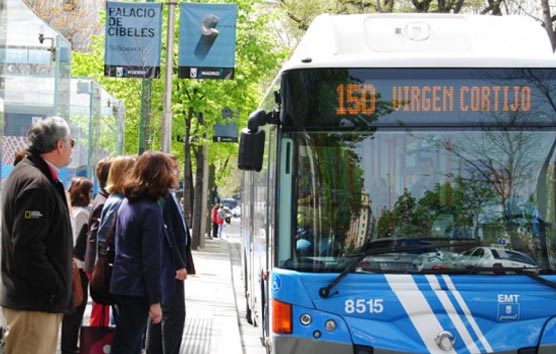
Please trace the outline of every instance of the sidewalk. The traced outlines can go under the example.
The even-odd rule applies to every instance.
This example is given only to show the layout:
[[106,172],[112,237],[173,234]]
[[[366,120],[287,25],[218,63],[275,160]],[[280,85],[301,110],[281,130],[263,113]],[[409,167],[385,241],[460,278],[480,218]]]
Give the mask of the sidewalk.
[[205,240],[205,248],[193,252],[197,275],[188,277],[185,283],[185,287],[187,315],[183,341],[182,352],[189,354],[243,354],[239,325],[233,274],[233,264],[231,260],[231,253],[237,244],[229,243],[225,240]]
[[224,231],[225,239],[205,239],[205,248],[193,251],[193,255],[197,274],[188,278],[185,283],[186,305],[187,309],[186,324],[181,354],[265,354],[266,352],[260,341],[261,329],[248,324],[245,318],[245,295],[241,270],[239,219],[232,219],[232,223]]
[[[205,239],[205,247],[192,251],[197,274],[189,276],[185,282],[186,310],[186,321],[180,354],[265,354],[266,352],[260,341],[261,329],[248,324],[245,318],[245,295],[241,270],[239,219],[232,219],[232,223],[225,230],[226,239]],[[90,311],[89,305],[84,317],[84,323],[88,323]]]

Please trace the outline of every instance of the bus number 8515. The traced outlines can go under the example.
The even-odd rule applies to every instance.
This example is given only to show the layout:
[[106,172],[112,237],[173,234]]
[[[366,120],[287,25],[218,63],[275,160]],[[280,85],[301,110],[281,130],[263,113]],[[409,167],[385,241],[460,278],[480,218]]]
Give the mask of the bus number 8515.
[[384,309],[383,303],[383,299],[349,299],[345,301],[345,313],[350,314],[356,313],[360,314],[369,313],[371,314],[376,313],[382,313]]

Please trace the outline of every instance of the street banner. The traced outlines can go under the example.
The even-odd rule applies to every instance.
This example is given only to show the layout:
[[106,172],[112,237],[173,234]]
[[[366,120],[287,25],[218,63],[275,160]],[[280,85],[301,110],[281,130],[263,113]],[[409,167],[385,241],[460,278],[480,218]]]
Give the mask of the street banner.
[[225,107],[222,111],[222,119],[217,123],[213,126],[214,131],[213,138],[213,142],[238,142],[238,129],[237,124],[235,121],[239,119],[240,111],[238,107],[235,112],[229,107]]
[[238,128],[236,122],[229,122],[222,124],[215,124],[213,128],[214,128],[213,142],[233,142],[238,143]]
[[204,79],[234,79],[236,30],[237,4],[180,3],[180,31],[178,65],[178,78]]
[[128,78],[160,78],[162,3],[130,3],[107,1],[106,6],[106,20],[105,61],[104,66],[105,76]]

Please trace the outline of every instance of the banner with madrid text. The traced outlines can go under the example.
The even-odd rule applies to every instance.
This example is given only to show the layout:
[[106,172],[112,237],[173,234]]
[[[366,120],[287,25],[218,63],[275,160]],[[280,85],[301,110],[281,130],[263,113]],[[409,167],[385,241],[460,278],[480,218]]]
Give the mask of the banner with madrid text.
[[162,7],[162,3],[130,3],[111,1],[106,1],[105,57],[104,68],[105,76],[128,78],[160,78]]
[[178,65],[178,78],[204,79],[233,79],[235,67],[236,24],[237,16],[237,4],[180,3],[180,31]]

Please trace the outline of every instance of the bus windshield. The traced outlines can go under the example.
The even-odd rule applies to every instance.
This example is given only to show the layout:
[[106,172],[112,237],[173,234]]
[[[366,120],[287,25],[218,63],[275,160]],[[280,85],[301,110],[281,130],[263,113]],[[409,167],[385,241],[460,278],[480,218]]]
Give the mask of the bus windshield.
[[[355,271],[378,273],[393,272],[495,272],[516,270],[542,274],[556,271],[556,164],[554,153],[556,142],[556,111],[552,101],[556,96],[556,76],[544,70],[450,70],[452,76],[432,70],[410,71],[414,74],[372,69],[353,70],[301,71],[283,75],[283,108],[286,112],[282,146],[288,145],[292,152],[284,155],[282,179],[291,179],[291,198],[286,198],[291,205],[279,205],[279,213],[291,215],[290,223],[280,223],[277,253],[279,267],[312,272],[340,272],[354,260],[358,261]],[[298,89],[310,94],[295,95]]]

